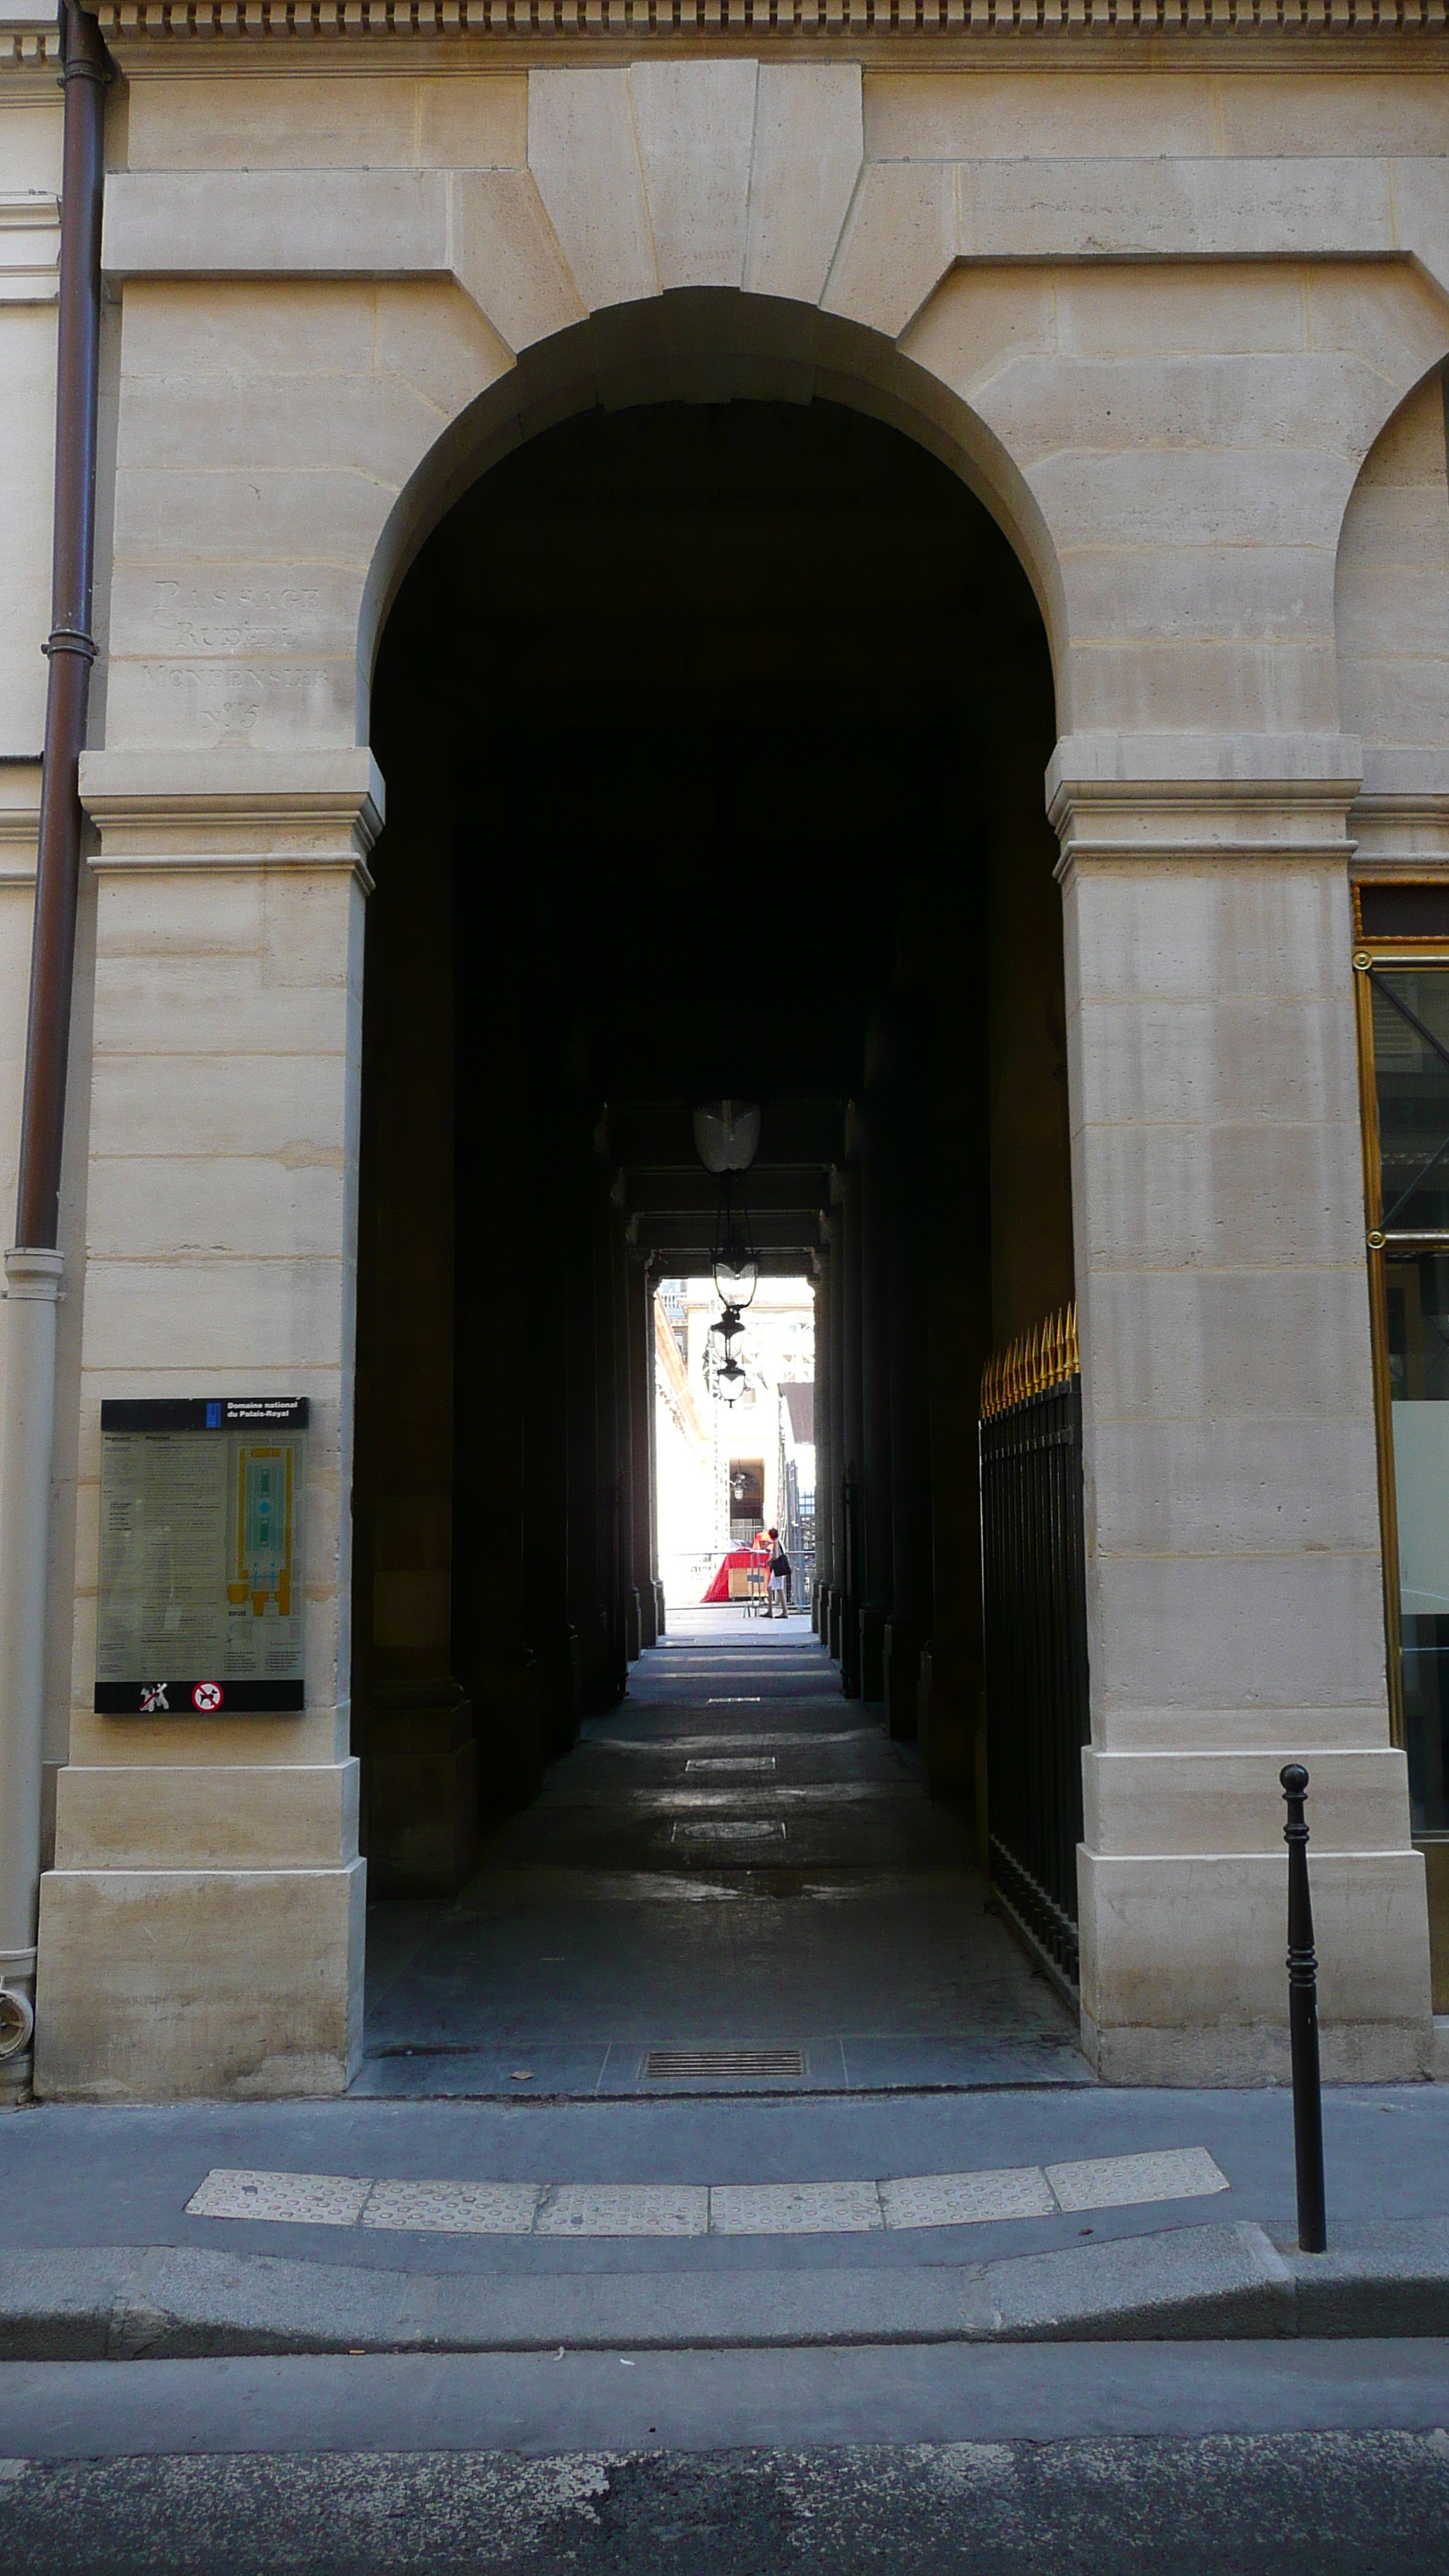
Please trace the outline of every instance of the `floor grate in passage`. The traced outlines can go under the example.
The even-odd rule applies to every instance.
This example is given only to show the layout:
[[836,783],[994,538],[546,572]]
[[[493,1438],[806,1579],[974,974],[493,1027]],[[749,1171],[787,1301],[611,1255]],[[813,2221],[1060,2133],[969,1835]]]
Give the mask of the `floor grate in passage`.
[[773,1774],[777,1768],[775,1756],[728,1756],[687,1757],[685,1765],[686,1773],[746,1773]]
[[804,2052],[798,2048],[752,2049],[703,2049],[657,2048],[646,2053],[643,2070],[645,2078],[660,2079],[743,2077],[801,2077],[805,2074]]
[[769,1841],[786,1839],[786,1828],[782,1821],[753,1818],[739,1819],[710,1818],[674,1822],[670,1838],[676,1842],[691,1841]]

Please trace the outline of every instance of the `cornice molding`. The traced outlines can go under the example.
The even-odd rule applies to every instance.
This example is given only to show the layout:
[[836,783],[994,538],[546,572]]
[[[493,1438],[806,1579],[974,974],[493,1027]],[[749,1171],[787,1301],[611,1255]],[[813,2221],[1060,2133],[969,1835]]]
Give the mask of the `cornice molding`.
[[366,861],[382,827],[386,802],[382,779],[368,749],[239,755],[91,751],[81,755],[80,798],[100,840],[88,863],[95,872],[166,873],[277,868],[354,874],[366,893],[373,885]]
[[1430,56],[1441,59],[1448,0],[100,0],[94,12],[112,48],[177,37],[293,46],[299,38],[348,44],[470,38],[580,43],[748,40],[962,38],[1000,45],[1023,40],[1034,59],[1044,38],[1119,56],[1125,46],[1160,48],[1227,38],[1230,50],[1287,42],[1289,59],[1302,58],[1301,47],[1338,55],[1388,41],[1397,57],[1404,40],[1430,39]]
[[1351,810],[1349,825],[1356,844],[1352,872],[1356,878],[1383,872],[1449,868],[1449,776],[1436,785],[1423,779],[1398,785],[1367,784]]
[[1064,737],[1054,753],[1046,777],[1048,817],[1062,844],[1055,875],[1065,884],[1083,863],[1348,862],[1354,851],[1348,816],[1363,788],[1363,752],[1357,737],[1332,735],[1211,737],[1166,734]]
[[33,72],[60,65],[60,47],[57,9],[47,0],[0,0],[0,70],[11,75],[15,69]]

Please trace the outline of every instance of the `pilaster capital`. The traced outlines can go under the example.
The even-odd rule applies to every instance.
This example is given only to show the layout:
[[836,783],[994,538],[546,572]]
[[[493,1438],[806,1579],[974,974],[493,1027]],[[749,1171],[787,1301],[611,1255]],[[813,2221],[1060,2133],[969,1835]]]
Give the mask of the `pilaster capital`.
[[1059,742],[1046,771],[1046,809],[1062,843],[1058,879],[1083,863],[1110,861],[1342,860],[1353,856],[1347,818],[1363,783],[1363,749],[1357,737],[1342,735],[1091,734],[1070,735]]
[[1363,786],[1349,817],[1356,844],[1354,870],[1355,877],[1408,867],[1420,875],[1427,869],[1449,868],[1449,756],[1434,749],[1373,750],[1366,756]]
[[383,779],[368,747],[330,749],[110,750],[85,752],[80,762],[80,797],[100,841],[89,862],[94,869],[160,872],[287,867],[352,872],[367,892],[373,884],[366,862],[386,815]]

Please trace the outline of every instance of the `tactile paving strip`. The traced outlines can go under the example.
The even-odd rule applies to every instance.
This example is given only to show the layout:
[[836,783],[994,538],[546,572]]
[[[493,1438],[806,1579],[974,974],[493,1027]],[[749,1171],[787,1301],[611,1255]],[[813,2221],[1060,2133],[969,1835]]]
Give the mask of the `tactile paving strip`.
[[802,2233],[866,2232],[882,2227],[881,2207],[875,2182],[822,2183],[715,2186],[710,2191],[710,2231],[730,2235],[776,2235]]
[[1067,2213],[1210,2195],[1230,2188],[1228,2181],[1206,2149],[1198,2147],[1050,2165],[1044,2170],[1060,2208]]
[[1055,2214],[1056,2204],[1040,2167],[883,2180],[878,2188],[886,2227],[899,2229],[950,2226]]
[[537,2234],[604,2237],[705,2235],[709,2227],[709,2194],[707,2188],[672,2184],[571,2184],[552,2187],[535,2221]]
[[223,2219],[252,2219],[338,2226],[355,2226],[373,2184],[368,2179],[312,2174],[267,2172],[241,2169],[212,2169],[186,2205],[187,2215]]
[[[1188,2148],[1027,2168],[864,2181],[718,2185],[581,2183],[567,2184],[383,2180],[327,2175],[213,2168],[187,2202],[187,2215],[204,2218],[461,2233],[595,2237],[812,2234],[960,2225],[1195,2198],[1229,2189],[1227,2179],[1205,2148]],[[768,2071],[795,2074],[802,2064],[799,2051],[678,2051],[650,2052],[648,2072],[673,2074]]]
[[368,2228],[486,2234],[526,2235],[531,2231],[542,2187],[533,2183],[475,2183],[381,2180],[374,2186],[362,2218]]

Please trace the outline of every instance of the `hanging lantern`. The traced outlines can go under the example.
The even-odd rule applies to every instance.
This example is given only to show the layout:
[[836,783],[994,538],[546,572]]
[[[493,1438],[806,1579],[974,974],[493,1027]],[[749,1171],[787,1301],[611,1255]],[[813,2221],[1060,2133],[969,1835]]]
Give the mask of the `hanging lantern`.
[[736,1311],[727,1308],[719,1321],[711,1328],[704,1359],[704,1376],[709,1393],[722,1403],[733,1404],[743,1396],[750,1384],[749,1376],[734,1347],[735,1336],[742,1330],[741,1319]]
[[742,1201],[736,1204],[731,1173],[727,1172],[722,1177],[721,1201],[717,1217],[713,1269],[714,1286],[726,1308],[738,1312],[748,1307],[756,1294],[759,1271],[750,1231],[748,1213]]
[[720,1367],[716,1375],[714,1392],[725,1403],[732,1404],[744,1394],[748,1385],[747,1373],[732,1353]]
[[730,1347],[734,1337],[743,1330],[741,1314],[736,1306],[726,1303],[722,1315],[710,1328],[710,1339],[721,1345],[716,1357],[726,1360],[730,1355]]

